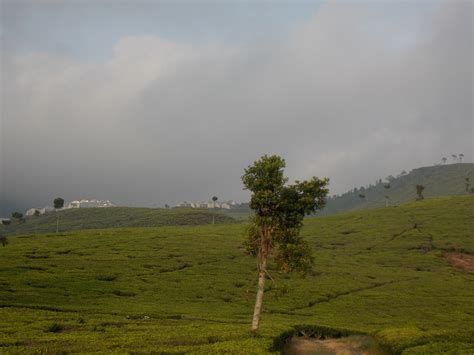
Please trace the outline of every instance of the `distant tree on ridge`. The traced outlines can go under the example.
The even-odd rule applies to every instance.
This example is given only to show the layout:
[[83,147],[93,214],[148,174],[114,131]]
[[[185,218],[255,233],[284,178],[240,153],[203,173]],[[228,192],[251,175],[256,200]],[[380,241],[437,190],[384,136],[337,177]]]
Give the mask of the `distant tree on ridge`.
[[8,240],[6,236],[0,234],[0,242],[4,248],[8,243]]
[[64,199],[63,199],[59,197],[54,199],[53,204],[55,209],[59,209],[63,208],[64,204]]
[[[53,204],[56,211],[57,213],[57,210],[63,208],[64,204],[64,199],[63,199],[59,197],[53,200]],[[59,229],[59,214],[56,214],[57,219],[56,228],[56,233],[58,233]]]
[[11,218],[13,218],[19,221],[19,220],[23,218],[23,214],[18,212],[13,212],[11,216],[13,217]]
[[[385,207],[388,207],[389,203],[389,196],[387,195],[385,195]],[[389,184],[385,184],[384,187],[386,190],[390,189],[391,185]]]
[[423,192],[423,190],[426,188],[422,185],[416,185],[416,192],[418,197],[417,200],[422,200],[424,199]]

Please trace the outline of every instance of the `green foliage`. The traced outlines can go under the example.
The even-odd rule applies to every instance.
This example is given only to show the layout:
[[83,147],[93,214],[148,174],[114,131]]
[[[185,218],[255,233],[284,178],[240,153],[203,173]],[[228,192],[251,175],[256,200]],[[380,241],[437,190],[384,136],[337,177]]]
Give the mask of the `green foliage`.
[[65,200],[59,197],[57,198],[55,198],[53,202],[53,205],[55,209],[61,209],[64,205]]
[[252,196],[250,202],[250,208],[256,211],[256,214],[261,217],[272,217],[278,213],[277,209],[281,201],[280,195],[283,191],[284,185],[288,180],[284,175],[283,168],[285,167],[285,163],[283,159],[277,156],[269,156],[264,155],[261,159],[245,169],[245,173],[242,177],[242,181],[246,189],[252,192]]
[[18,212],[13,212],[12,214],[12,218],[19,220],[23,218],[23,214]]
[[[318,337],[337,336],[332,332],[342,330],[350,334],[372,334],[393,353],[414,354],[471,354],[474,350],[474,299],[474,275],[453,267],[444,258],[445,252],[454,250],[474,254],[473,221],[474,195],[464,197],[427,199],[401,206],[368,210],[318,218],[306,218],[301,233],[312,250],[317,269],[305,276],[280,273],[275,263],[269,264],[276,286],[267,287],[260,337],[250,337],[248,330],[248,319],[252,312],[255,295],[254,276],[256,265],[241,247],[241,239],[246,227],[241,224],[88,230],[66,232],[61,234],[23,235],[9,237],[10,245],[0,250],[0,353],[119,353],[268,354],[276,338],[302,324],[308,325],[298,333]],[[61,332],[47,331],[55,323],[61,326]],[[127,292],[135,295],[115,295],[113,291]],[[115,279],[108,281],[99,280],[101,276]]]
[[47,329],[48,332],[57,333],[64,331],[66,329],[64,325],[57,323],[52,323]]
[[286,185],[288,178],[284,177],[285,162],[281,157],[265,155],[246,169],[242,178],[245,188],[252,192],[250,206],[255,212],[255,217],[251,220],[252,225],[248,231],[248,239],[246,246],[252,255],[257,255],[261,249],[265,247],[262,240],[262,236],[268,229],[270,238],[270,249],[277,248],[276,258],[279,268],[287,272],[295,270],[302,271],[308,271],[311,267],[312,258],[310,249],[299,235],[299,231],[302,226],[303,219],[306,214],[313,213],[322,208],[328,191],[326,187],[329,181],[328,179],[319,179],[315,177],[308,181],[297,181],[291,185]]

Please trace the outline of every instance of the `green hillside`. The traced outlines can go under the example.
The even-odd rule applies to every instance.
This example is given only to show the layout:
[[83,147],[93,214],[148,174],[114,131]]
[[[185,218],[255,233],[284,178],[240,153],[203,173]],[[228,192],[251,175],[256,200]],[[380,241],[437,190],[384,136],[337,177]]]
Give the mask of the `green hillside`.
[[474,274],[452,266],[445,256],[454,251],[474,255],[474,196],[430,199],[402,206],[362,211],[306,220],[302,232],[314,250],[315,263],[314,272],[306,277],[281,274],[269,267],[274,282],[269,281],[265,297],[261,336],[252,338],[249,331],[256,289],[256,261],[244,253],[242,243],[245,226],[241,224],[77,231],[60,234],[10,236],[8,245],[0,250],[0,353],[56,353],[60,352],[143,353],[220,353],[251,354],[277,352],[285,337],[292,334],[293,327],[304,325],[306,334],[342,329],[347,333],[370,334],[390,353],[417,354],[473,354],[474,347]]
[[155,227],[177,225],[202,225],[216,223],[232,223],[234,220],[230,217],[218,213],[214,213],[204,209],[189,209],[185,208],[163,209],[123,207],[112,207],[108,208],[92,208],[70,209],[49,213],[39,216],[31,216],[26,218],[23,224],[13,220],[9,226],[0,226],[0,234],[16,234],[47,233],[56,232],[57,217],[59,217],[59,231],[63,232],[68,231],[88,229],[120,228],[137,227]]
[[[474,164],[470,163],[459,163],[453,164],[418,168],[404,174],[400,174],[396,177],[390,177],[390,181],[379,181],[374,185],[354,189],[336,197],[328,199],[326,207],[321,211],[320,215],[328,215],[340,212],[371,208],[383,207],[386,203],[385,196],[389,196],[389,205],[397,205],[413,201],[417,198],[416,189],[416,185],[423,185],[425,189],[422,194],[427,198],[432,197],[449,196],[466,195],[466,178],[470,178],[470,189],[474,187]],[[391,186],[387,189],[383,186]]]

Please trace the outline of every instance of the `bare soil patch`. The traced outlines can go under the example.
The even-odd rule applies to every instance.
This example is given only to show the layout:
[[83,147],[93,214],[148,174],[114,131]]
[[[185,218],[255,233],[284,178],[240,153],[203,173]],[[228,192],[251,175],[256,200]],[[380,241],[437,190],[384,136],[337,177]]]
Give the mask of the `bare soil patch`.
[[371,337],[365,336],[352,336],[344,338],[320,340],[312,338],[294,337],[287,343],[282,353],[286,355],[309,355],[313,354],[324,355],[367,355],[382,354]]
[[467,272],[474,272],[474,255],[458,252],[450,252],[445,254],[445,257],[450,264],[455,267],[460,268]]

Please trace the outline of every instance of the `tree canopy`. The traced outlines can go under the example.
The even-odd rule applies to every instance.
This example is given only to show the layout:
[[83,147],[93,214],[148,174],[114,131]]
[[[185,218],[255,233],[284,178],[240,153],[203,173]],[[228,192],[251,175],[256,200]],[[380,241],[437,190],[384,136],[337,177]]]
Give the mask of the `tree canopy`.
[[55,198],[53,202],[54,206],[55,209],[59,209],[63,207],[64,205],[64,199],[63,199],[59,197],[57,198]]

